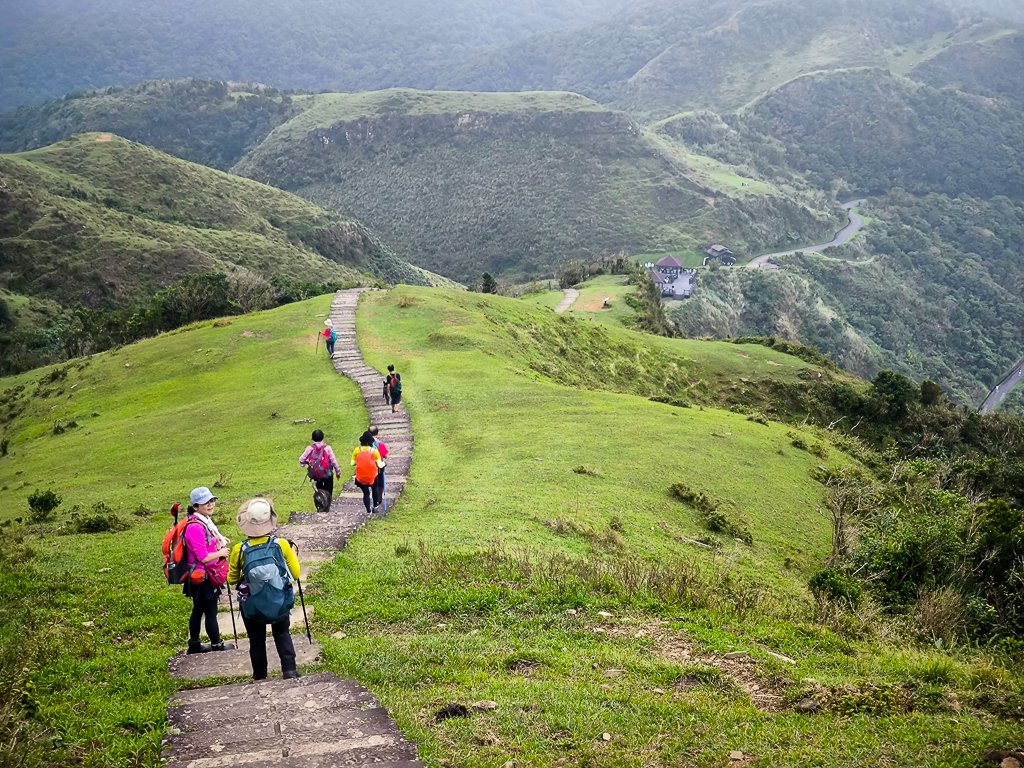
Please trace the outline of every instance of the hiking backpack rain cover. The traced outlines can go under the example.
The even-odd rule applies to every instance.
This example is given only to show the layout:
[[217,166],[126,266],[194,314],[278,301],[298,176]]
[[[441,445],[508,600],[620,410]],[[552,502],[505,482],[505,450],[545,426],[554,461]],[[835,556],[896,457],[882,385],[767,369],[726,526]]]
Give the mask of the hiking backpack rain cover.
[[248,541],[242,542],[241,551],[243,579],[248,588],[248,595],[243,597],[240,592],[239,602],[243,616],[272,624],[287,617],[294,605],[294,591],[283,553],[275,537],[270,537],[266,543],[254,545]]
[[309,477],[315,480],[321,480],[330,476],[332,472],[332,468],[326,445],[318,447],[314,446],[310,454],[307,459],[307,473]]

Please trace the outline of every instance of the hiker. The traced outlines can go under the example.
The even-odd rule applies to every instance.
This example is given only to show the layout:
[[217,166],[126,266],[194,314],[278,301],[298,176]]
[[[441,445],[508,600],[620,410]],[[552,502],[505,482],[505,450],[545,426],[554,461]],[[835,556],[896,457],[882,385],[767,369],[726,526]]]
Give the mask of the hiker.
[[360,446],[353,451],[350,464],[355,467],[354,479],[355,485],[363,491],[363,500],[368,516],[376,513],[381,503],[380,490],[376,483],[379,472],[383,464],[379,451],[373,447],[374,438],[368,429],[360,438]]
[[402,392],[401,375],[395,371],[395,366],[392,364],[387,366],[388,374],[386,381],[391,405],[392,413],[396,412],[396,406],[401,403]]
[[313,496],[314,506],[317,512],[324,512],[329,511],[333,495],[334,480],[341,477],[341,469],[331,446],[324,442],[324,434],[322,430],[316,428],[312,433],[311,438],[313,442],[306,449],[299,459],[299,465],[307,467],[307,475],[313,482],[315,487]]
[[390,394],[390,390],[389,379],[386,375],[383,381],[383,398],[386,405],[390,405],[391,401]]
[[[183,592],[194,601],[189,623],[188,654],[228,650],[235,647],[221,640],[217,614],[220,587],[214,587],[207,575],[204,567],[228,556],[227,539],[221,534],[211,519],[217,499],[206,486],[191,490],[188,511],[189,520],[198,523],[186,526],[184,535],[188,561],[191,571],[190,577],[183,583]],[[207,634],[211,641],[209,645],[200,642],[201,624],[204,618]]]
[[389,451],[385,443],[378,438],[379,430],[376,425],[372,425],[368,431],[373,440],[372,446],[377,450],[381,457],[381,461],[376,482],[379,497],[383,504],[386,497],[386,488],[385,475],[387,458]]
[[236,520],[239,528],[247,538],[231,550],[227,583],[238,587],[239,607],[249,640],[249,652],[254,681],[266,679],[268,670],[266,630],[269,623],[281,665],[283,679],[298,678],[295,649],[290,633],[290,612],[295,603],[292,582],[300,577],[300,564],[289,542],[272,535],[277,526],[277,517],[271,499],[256,497],[241,505]]
[[335,346],[337,338],[337,334],[333,328],[333,321],[329,318],[324,321],[325,325],[322,335],[325,340],[325,345],[330,357],[334,357]]

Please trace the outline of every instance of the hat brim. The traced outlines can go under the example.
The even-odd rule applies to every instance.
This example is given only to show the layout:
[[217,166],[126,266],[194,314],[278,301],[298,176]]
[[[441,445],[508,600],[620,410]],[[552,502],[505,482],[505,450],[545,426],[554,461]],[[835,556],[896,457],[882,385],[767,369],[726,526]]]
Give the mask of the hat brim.
[[241,531],[248,537],[258,537],[265,536],[269,534],[278,527],[276,512],[271,515],[270,520],[260,523],[256,523],[250,520],[238,521],[238,525]]

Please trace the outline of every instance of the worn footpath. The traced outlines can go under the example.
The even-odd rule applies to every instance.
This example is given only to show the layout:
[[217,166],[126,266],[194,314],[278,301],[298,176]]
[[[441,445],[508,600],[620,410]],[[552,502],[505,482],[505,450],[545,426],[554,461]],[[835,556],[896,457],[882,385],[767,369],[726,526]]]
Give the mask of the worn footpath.
[[[204,686],[181,691],[171,698],[168,710],[168,729],[162,755],[165,764],[174,768],[255,768],[259,766],[413,768],[422,767],[415,746],[402,737],[390,716],[367,690],[354,681],[340,679],[329,673],[306,674],[304,668],[319,661],[320,646],[306,639],[301,609],[297,604],[291,623],[301,676],[298,680],[236,681],[251,676],[247,640],[241,636],[237,650],[172,657],[169,664],[171,675]],[[369,423],[377,424],[390,450],[387,473],[387,504],[394,505],[404,486],[412,458],[413,439],[410,421],[404,407],[394,414],[381,400],[383,375],[364,364],[356,342],[355,315],[361,289],[337,292],[332,304],[331,317],[338,336],[334,367],[359,384],[369,411]],[[326,513],[296,513],[276,534],[297,544],[304,581],[320,563],[331,559],[367,520],[361,493],[341,490]],[[223,638],[232,638],[231,614],[224,595],[220,625]],[[270,673],[280,675],[280,665],[272,639],[267,640]],[[235,627],[244,631],[236,606]]]

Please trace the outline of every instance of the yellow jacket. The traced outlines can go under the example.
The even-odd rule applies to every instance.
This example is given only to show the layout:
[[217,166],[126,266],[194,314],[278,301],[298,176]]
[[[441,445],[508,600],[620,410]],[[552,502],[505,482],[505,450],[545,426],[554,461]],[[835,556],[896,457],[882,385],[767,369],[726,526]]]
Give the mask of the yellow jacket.
[[[229,560],[229,568],[227,580],[228,584],[235,586],[242,580],[241,543],[236,543],[232,549]],[[277,542],[281,550],[290,573],[293,579],[297,579],[301,576],[300,565],[297,557],[287,540],[277,537]],[[253,546],[265,543],[269,540],[269,536],[248,538],[248,542]]]

